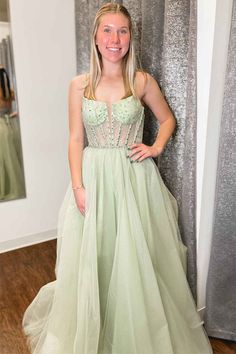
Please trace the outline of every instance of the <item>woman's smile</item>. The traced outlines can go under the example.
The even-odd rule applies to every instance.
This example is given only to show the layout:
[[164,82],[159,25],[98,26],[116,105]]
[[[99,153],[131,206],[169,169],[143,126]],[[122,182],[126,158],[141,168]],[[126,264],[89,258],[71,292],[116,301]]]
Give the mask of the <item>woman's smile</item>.
[[117,53],[119,54],[121,50],[121,48],[113,47],[107,47],[107,50],[110,52],[118,54]]

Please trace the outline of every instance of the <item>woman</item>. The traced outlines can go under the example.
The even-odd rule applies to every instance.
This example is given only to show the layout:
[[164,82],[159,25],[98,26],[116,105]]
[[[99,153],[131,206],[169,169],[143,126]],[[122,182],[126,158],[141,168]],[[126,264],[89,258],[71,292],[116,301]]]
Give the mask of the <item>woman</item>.
[[[69,92],[69,124],[70,128],[69,155],[71,182],[60,212],[58,229],[59,237],[56,270],[57,280],[44,286],[26,312],[23,323],[26,334],[31,338],[32,353],[81,354],[210,354],[212,350],[198,314],[186,278],[186,248],[180,238],[177,221],[177,205],[175,199],[166,187],[152,158],[158,156],[163,150],[175,127],[175,120],[154,79],[149,74],[136,70],[131,18],[126,8],[119,4],[109,3],[101,7],[95,17],[92,39],[90,72],[72,79]],[[144,115],[144,104],[148,105],[160,122],[159,134],[151,147],[142,143]],[[89,143],[84,149],[84,127]]]

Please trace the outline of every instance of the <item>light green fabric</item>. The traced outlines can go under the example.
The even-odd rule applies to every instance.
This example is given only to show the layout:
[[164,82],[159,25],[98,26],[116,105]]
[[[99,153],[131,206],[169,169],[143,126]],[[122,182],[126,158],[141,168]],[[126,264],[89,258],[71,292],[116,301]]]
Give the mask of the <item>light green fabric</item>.
[[178,213],[176,200],[163,183],[157,167],[151,157],[141,162],[133,162],[127,157],[129,144],[140,141],[144,117],[141,103],[130,97],[112,104],[111,114],[105,102],[83,99],[83,117],[90,144],[83,151],[83,181],[86,192],[86,212],[84,217],[77,208],[70,184],[59,213],[56,274],[57,280],[45,285],[28,308],[23,319],[24,331],[30,337],[33,354],[212,354],[212,350],[198,314],[186,278],[186,248],[181,240],[177,223]]
[[7,109],[2,109],[1,107],[0,112],[0,201],[3,201],[21,198],[25,197],[25,188],[23,168],[23,161],[21,147],[19,122],[17,117],[11,118]]

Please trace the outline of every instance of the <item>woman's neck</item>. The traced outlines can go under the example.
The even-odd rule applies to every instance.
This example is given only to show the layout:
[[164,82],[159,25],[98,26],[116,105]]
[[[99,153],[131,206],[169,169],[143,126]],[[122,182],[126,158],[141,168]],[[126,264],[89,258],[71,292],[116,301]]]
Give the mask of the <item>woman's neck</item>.
[[121,63],[115,63],[107,62],[103,62],[102,75],[102,77],[111,78],[111,79],[120,78],[123,76],[122,70],[122,66]]

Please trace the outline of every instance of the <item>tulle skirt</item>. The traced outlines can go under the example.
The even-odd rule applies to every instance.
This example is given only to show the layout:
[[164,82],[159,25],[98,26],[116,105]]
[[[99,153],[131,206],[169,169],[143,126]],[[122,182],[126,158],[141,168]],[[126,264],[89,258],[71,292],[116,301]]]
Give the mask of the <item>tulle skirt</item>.
[[86,192],[86,214],[82,215],[76,205],[70,184],[59,212],[56,272],[56,280],[43,286],[36,297],[25,312],[23,323],[24,331],[28,335],[33,354],[211,354],[212,349],[198,313],[186,279],[186,248],[181,239],[177,223],[178,213],[176,200],[166,187],[153,160],[149,158],[141,162],[131,162],[127,155],[127,148],[93,148],[88,146],[84,149],[83,160],[83,181]]
[[7,114],[0,117],[0,201],[4,201],[9,200],[25,197],[25,188],[23,166],[23,162],[21,146],[20,133],[20,128],[18,118],[12,118]]

